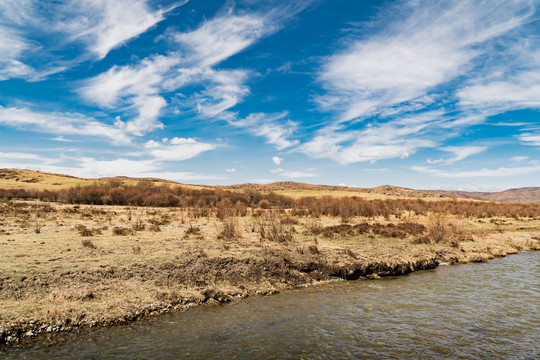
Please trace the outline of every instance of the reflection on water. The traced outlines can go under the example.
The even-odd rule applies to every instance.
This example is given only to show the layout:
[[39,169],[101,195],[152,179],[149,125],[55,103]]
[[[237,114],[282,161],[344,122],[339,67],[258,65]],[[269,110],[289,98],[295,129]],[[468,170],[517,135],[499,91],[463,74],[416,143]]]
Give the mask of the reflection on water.
[[53,343],[41,342],[30,348],[0,352],[0,358],[29,359],[167,359],[171,358],[204,359],[210,358],[225,359],[266,358],[285,359],[356,359],[367,358],[404,359],[540,359],[540,252],[528,252],[480,264],[470,264],[440,268],[391,279],[334,283],[292,291],[269,297],[248,299],[227,306],[193,309],[185,313],[169,315],[128,326],[82,332],[54,337]]

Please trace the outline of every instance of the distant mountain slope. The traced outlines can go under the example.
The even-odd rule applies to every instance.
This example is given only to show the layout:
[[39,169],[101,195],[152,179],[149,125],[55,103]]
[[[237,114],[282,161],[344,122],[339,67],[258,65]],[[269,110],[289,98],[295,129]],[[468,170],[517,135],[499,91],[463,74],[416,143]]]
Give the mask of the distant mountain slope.
[[67,175],[32,170],[20,169],[0,169],[0,188],[31,189],[57,189],[75,186],[83,186],[101,182],[118,181],[135,184],[140,181],[149,181],[160,184],[177,184],[172,181],[154,178],[133,178],[121,176],[104,178],[88,179]]
[[526,187],[522,188],[515,188],[506,190],[499,192],[477,192],[455,191],[446,191],[436,190],[433,192],[451,194],[461,196],[474,197],[486,200],[519,203],[540,203],[540,187]]
[[246,189],[260,191],[268,191],[285,192],[285,193],[297,191],[300,192],[310,192],[310,195],[325,195],[325,193],[340,192],[349,195],[355,195],[362,196],[362,194],[371,194],[395,197],[424,198],[456,197],[456,195],[450,194],[440,194],[432,192],[411,189],[387,185],[384,185],[371,188],[360,188],[343,186],[323,185],[319,185],[297,182],[286,181],[267,184],[257,184],[249,183],[226,186],[219,186],[224,189],[241,190]]
[[530,187],[510,189],[499,192],[473,192],[446,190],[418,190],[387,185],[370,188],[361,188],[342,186],[320,185],[289,181],[278,182],[267,184],[258,184],[250,183],[222,186],[192,185],[181,184],[173,181],[157,178],[134,178],[122,176],[88,179],[68,175],[22,169],[0,169],[0,188],[33,189],[57,189],[75,186],[83,186],[101,182],[118,181],[129,184],[135,184],[140,181],[148,181],[158,185],[168,184],[173,185],[180,185],[191,188],[214,188],[236,190],[274,191],[282,194],[296,197],[303,196],[356,196],[374,199],[391,198],[417,198],[432,199],[465,197],[493,201],[499,201],[519,203],[540,203],[540,187]]

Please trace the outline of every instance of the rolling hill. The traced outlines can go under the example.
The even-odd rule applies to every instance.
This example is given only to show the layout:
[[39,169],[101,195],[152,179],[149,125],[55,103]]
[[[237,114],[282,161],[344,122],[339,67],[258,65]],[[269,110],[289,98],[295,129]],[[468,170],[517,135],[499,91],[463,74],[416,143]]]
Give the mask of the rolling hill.
[[158,185],[179,185],[197,188],[217,188],[229,190],[249,190],[269,192],[270,191],[295,197],[304,196],[356,196],[374,199],[391,198],[420,198],[424,199],[459,198],[468,198],[482,200],[518,203],[540,203],[540,187],[530,187],[509,189],[499,192],[475,192],[444,190],[418,190],[387,185],[370,188],[362,188],[326,185],[320,185],[289,181],[277,182],[266,184],[247,183],[234,185],[220,186],[192,185],[181,184],[173,181],[156,178],[136,178],[121,176],[103,178],[87,179],[69,175],[22,169],[0,169],[0,188],[9,189],[23,189],[52,190],[75,186],[83,186],[101,182],[118,181],[129,184],[135,184],[140,181],[148,181]]
[[467,197],[472,197],[485,200],[506,202],[519,203],[540,203],[540,187],[525,187],[523,188],[513,188],[498,192],[476,192],[436,190],[435,192]]

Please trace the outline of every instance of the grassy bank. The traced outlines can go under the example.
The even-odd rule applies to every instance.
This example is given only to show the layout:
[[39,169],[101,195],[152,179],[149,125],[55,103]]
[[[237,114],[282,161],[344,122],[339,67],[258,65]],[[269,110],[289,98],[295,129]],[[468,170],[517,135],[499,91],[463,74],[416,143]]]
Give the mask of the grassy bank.
[[263,202],[260,209],[246,208],[240,214],[237,207],[177,208],[61,204],[32,201],[11,201],[0,203],[0,330],[0,344],[12,344],[39,334],[72,330],[76,328],[122,323],[175,310],[181,310],[200,303],[225,302],[244,297],[277,292],[284,289],[336,278],[353,279],[405,274],[416,270],[434,268],[439,264],[482,261],[524,250],[540,248],[540,217],[500,217],[472,218],[438,212],[387,214],[367,217],[350,214],[334,216],[310,212],[296,212],[292,209],[271,209]]

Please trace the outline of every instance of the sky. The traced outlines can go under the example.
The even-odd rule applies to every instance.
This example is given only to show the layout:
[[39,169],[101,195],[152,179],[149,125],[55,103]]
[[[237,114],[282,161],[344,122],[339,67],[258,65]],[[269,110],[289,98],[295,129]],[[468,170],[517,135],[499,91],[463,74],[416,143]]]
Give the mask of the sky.
[[369,187],[387,184],[418,189],[454,189],[474,191],[497,191],[509,188],[540,185],[540,0],[385,1],[381,0],[214,1],[94,0],[0,0],[0,168],[32,169],[92,178],[110,176],[159,177],[184,183],[207,184],[267,183],[277,181],[295,181],[321,184]]

